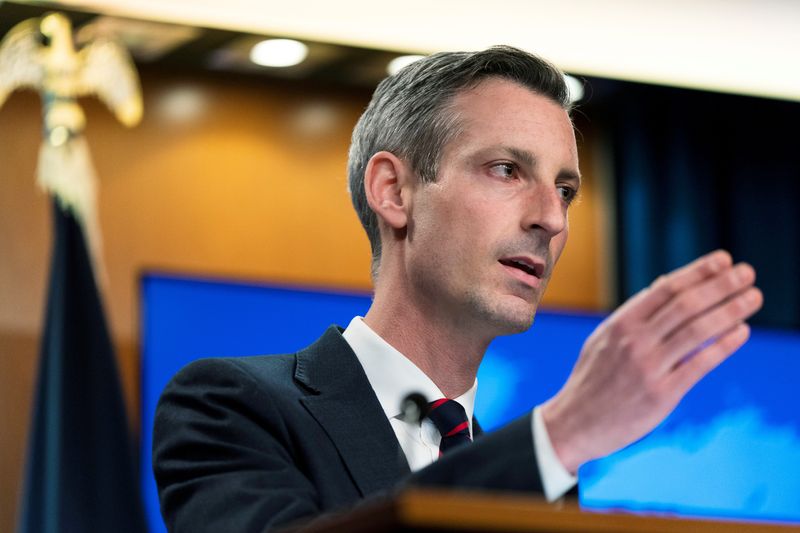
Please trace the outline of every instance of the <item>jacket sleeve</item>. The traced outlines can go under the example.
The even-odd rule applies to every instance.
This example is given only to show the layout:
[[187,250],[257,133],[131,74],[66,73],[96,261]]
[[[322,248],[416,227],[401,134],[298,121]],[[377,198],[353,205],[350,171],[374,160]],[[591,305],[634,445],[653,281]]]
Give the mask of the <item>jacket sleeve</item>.
[[530,412],[496,431],[482,436],[469,446],[463,446],[447,454],[427,467],[412,474],[406,484],[414,486],[427,486],[450,487],[461,489],[542,493],[542,487],[535,455]]
[[159,402],[155,418],[153,448],[153,467],[158,486],[162,513],[169,532],[194,532],[208,531],[256,532],[320,513],[316,489],[298,466],[292,450],[291,437],[269,392],[257,387],[250,376],[229,360],[199,360],[180,371],[167,386]]

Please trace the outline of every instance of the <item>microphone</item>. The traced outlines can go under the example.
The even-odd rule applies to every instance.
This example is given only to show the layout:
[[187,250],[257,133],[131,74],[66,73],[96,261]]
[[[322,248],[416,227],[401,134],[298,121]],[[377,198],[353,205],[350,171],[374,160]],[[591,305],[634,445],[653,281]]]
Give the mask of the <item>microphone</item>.
[[410,429],[415,433],[419,431],[420,425],[423,420],[427,415],[428,411],[428,402],[425,396],[418,392],[412,392],[403,399],[400,406],[401,415],[400,417],[404,423],[409,424],[411,428],[405,428],[399,436],[399,443],[401,448],[412,471],[416,471],[431,461],[419,457],[419,453],[417,441],[412,433]]
[[403,420],[412,425],[418,425],[427,415],[429,408],[428,402],[424,395],[418,392],[412,392],[405,397],[401,403],[401,411]]

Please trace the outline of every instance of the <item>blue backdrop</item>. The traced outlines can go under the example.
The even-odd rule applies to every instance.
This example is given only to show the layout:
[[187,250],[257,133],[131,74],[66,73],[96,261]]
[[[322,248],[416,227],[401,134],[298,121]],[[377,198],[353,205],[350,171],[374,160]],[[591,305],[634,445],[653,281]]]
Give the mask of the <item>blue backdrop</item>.
[[[649,436],[611,456],[586,465],[581,469],[581,502],[584,507],[677,512],[681,514],[800,521],[800,418],[796,384],[800,375],[800,333],[754,330],[751,341],[694,389],[667,420]],[[368,295],[148,274],[142,281],[142,483],[151,531],[163,531],[151,466],[151,447],[153,416],[158,397],[171,376],[187,363],[201,357],[293,352],[315,340],[332,322],[346,327],[352,317],[365,314],[370,302]],[[476,415],[490,431],[552,396],[566,379],[585,338],[601,320],[599,316],[540,311],[533,328],[525,334],[499,338],[490,347],[480,371]]]

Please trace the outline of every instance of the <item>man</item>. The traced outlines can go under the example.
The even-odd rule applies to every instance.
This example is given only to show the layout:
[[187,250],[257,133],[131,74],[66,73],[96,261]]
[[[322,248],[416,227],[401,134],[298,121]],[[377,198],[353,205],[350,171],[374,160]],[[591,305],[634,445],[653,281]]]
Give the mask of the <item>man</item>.
[[[407,484],[540,492],[551,501],[571,489],[579,465],[619,449],[648,432],[671,411],[688,389],[747,340],[745,320],[762,305],[750,266],[733,264],[727,252],[715,252],[657,281],[607,319],[586,342],[572,376],[556,396],[526,416],[489,435],[450,451],[456,442],[481,435],[472,415],[478,367],[488,345],[495,336],[524,331],[530,326],[551,272],[568,238],[568,209],[580,186],[577,152],[562,73],[542,60],[513,48],[497,47],[483,52],[437,54],[418,62],[382,82],[354,132],[349,168],[352,199],[373,246],[374,301],[365,318],[355,318],[344,332],[332,327],[318,342],[297,354],[199,361],[182,370],[165,390],[157,413],[154,437],[154,464],[165,521],[172,531],[256,531],[353,505],[362,499]],[[437,403],[422,425],[405,420],[398,406],[404,395],[418,390]],[[444,411],[457,413],[446,430],[441,419]]]

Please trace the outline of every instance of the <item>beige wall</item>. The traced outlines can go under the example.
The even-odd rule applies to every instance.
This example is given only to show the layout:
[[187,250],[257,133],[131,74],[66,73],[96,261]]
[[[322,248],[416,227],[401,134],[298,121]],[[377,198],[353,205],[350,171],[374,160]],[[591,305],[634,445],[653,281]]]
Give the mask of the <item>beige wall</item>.
[[[350,132],[370,93],[308,86],[299,83],[277,83],[246,78],[173,73],[151,70],[143,72],[146,114],[142,125],[126,131],[98,101],[82,100],[88,119],[87,135],[101,182],[100,213],[108,280],[105,298],[134,428],[137,424],[138,355],[137,351],[138,277],[146,268],[248,279],[364,289],[369,289],[369,249],[345,192],[345,163]],[[40,134],[39,101],[34,93],[15,93],[0,110],[0,429],[0,531],[12,531],[18,498],[43,309],[51,240],[49,202],[33,183]],[[544,303],[552,307],[596,309],[604,308],[606,263],[601,256],[604,205],[595,180],[591,179],[591,150],[582,149],[586,182],[583,198],[572,212],[570,241]]]

